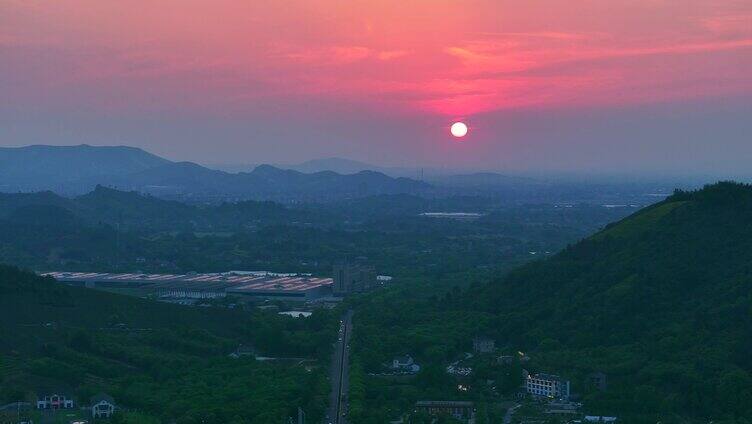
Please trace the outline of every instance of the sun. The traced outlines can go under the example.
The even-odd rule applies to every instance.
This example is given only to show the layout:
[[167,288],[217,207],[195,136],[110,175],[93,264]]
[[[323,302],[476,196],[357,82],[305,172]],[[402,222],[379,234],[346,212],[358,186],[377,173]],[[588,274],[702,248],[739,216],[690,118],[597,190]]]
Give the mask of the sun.
[[456,122],[451,125],[450,131],[453,136],[459,138],[463,137],[467,134],[468,130],[468,128],[466,124],[462,122]]

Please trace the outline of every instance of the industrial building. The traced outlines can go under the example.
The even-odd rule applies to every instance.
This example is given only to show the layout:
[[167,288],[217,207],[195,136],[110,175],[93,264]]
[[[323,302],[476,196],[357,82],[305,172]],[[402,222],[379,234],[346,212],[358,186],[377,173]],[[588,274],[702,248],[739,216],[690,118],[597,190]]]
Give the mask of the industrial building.
[[329,278],[297,277],[254,277],[254,279],[246,281],[242,284],[228,289],[227,292],[235,295],[269,299],[294,300],[298,300],[311,301],[331,295],[333,280]]
[[40,274],[67,284],[92,288],[124,288],[139,289],[166,299],[208,299],[224,297],[229,294],[249,299],[270,299],[312,301],[331,296],[333,283],[332,278],[319,278],[308,275],[286,274],[279,274],[267,272],[248,272],[168,274],[119,273],[51,272]]

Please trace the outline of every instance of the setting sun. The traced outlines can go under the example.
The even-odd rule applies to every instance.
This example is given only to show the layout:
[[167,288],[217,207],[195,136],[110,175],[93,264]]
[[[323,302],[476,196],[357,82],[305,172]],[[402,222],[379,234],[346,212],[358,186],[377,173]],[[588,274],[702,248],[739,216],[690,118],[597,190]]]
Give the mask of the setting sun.
[[463,137],[467,134],[468,130],[468,128],[466,124],[462,122],[456,122],[451,125],[450,131],[453,136],[459,138]]

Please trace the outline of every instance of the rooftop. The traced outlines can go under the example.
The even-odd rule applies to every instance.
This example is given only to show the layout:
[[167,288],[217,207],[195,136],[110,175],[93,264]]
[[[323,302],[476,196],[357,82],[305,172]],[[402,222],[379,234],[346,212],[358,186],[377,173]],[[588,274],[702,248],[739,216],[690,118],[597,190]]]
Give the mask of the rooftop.
[[287,292],[304,291],[333,284],[333,280],[329,278],[321,278],[291,274],[257,273],[205,273],[171,274],[123,273],[65,272],[47,272],[40,275],[51,277],[64,282],[94,282],[131,284],[135,286],[142,286],[147,285],[156,289],[186,289],[200,291],[224,291],[237,293],[258,292],[276,292],[283,291]]

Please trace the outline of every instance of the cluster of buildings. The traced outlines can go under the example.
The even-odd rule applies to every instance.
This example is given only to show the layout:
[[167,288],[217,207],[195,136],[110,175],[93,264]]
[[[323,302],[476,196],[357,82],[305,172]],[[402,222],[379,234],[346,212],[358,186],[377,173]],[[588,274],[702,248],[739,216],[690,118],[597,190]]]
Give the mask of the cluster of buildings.
[[185,299],[200,300],[220,298],[229,295],[250,299],[272,299],[306,301],[315,301],[332,295],[333,279],[294,274],[279,274],[263,272],[245,272],[234,271],[225,273],[152,274],[140,273],[48,272],[41,275],[52,277],[59,281],[67,284],[92,288],[129,288],[155,294],[162,299]]
[[315,277],[309,274],[283,273],[276,273],[264,271],[232,271],[221,273],[197,273],[175,274],[75,272],[49,272],[40,274],[51,277],[66,284],[91,288],[122,288],[135,289],[147,294],[154,294],[163,299],[185,299],[193,301],[221,298],[232,294],[243,299],[305,301],[311,302],[332,299],[332,296],[342,296],[369,291],[377,285],[377,277],[373,268],[368,266],[347,264],[339,264],[334,267],[334,278]]
[[[102,393],[90,398],[89,406],[84,409],[89,410],[92,418],[110,418],[115,412],[116,406],[113,398],[108,395]],[[36,405],[37,410],[49,410],[74,409],[74,401],[64,395],[53,394],[45,396],[39,398]]]

